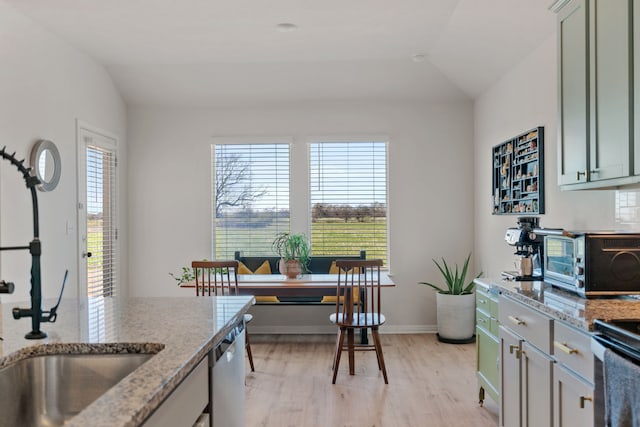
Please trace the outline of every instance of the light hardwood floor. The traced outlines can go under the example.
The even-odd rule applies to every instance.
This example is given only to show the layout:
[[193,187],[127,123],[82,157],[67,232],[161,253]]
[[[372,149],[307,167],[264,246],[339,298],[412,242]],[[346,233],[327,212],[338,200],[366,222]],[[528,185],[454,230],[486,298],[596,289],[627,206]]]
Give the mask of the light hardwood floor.
[[383,427],[498,426],[498,406],[487,397],[484,408],[478,405],[478,393],[475,375],[475,344],[455,345],[439,343],[434,334],[381,334],[390,385],[385,385],[377,366],[375,352],[356,352],[356,376],[349,376],[347,357],[343,354],[336,385],[331,384],[331,369],[335,340],[335,335],[251,335],[256,372],[248,372],[246,379],[246,427],[262,426],[277,427],[291,426],[328,427],[352,426]]

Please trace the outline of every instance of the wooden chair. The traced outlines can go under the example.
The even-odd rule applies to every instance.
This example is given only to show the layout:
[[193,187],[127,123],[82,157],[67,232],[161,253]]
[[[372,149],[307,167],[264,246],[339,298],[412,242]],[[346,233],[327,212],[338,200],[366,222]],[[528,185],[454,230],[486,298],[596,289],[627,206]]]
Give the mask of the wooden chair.
[[[193,261],[192,266],[196,280],[196,296],[221,296],[238,295],[238,284],[237,277],[238,261]],[[246,349],[250,365],[251,371],[255,371],[254,366],[251,349],[248,328],[246,330]],[[243,316],[246,325],[252,320],[253,316],[247,313]]]
[[[336,312],[330,315],[330,321],[339,327],[333,366],[333,379],[331,383],[335,384],[343,349],[348,351],[350,375],[354,375],[354,351],[375,351],[379,368],[382,372],[385,384],[388,384],[387,374],[378,330],[381,325],[385,323],[385,318],[381,311],[380,267],[382,266],[382,260],[377,259],[373,260],[337,260],[336,264],[339,269],[336,291]],[[374,344],[356,344],[355,339],[355,329],[371,329]],[[343,343],[346,335],[347,343]]]

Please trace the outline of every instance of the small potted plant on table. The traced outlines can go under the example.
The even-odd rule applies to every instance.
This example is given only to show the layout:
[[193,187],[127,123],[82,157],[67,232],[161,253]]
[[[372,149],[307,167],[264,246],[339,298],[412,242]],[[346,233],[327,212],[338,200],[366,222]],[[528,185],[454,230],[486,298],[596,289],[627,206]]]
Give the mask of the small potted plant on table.
[[443,342],[452,343],[466,343],[474,341],[475,315],[475,296],[473,292],[474,283],[473,279],[481,276],[481,272],[467,283],[466,278],[471,255],[470,253],[460,271],[457,263],[451,268],[442,257],[442,265],[438,261],[433,260],[440,271],[445,281],[446,287],[442,287],[428,282],[418,282],[434,288],[437,292],[437,315],[438,339]]
[[307,271],[307,267],[310,257],[310,245],[306,236],[302,233],[292,234],[284,232],[279,234],[273,242],[272,247],[275,253],[280,256],[279,269],[280,273],[291,279],[295,278],[299,275]]

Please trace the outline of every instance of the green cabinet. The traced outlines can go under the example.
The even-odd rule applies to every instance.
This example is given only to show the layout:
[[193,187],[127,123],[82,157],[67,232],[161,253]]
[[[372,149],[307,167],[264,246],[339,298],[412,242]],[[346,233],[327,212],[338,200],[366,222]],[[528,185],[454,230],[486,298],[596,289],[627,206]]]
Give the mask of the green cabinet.
[[640,179],[631,168],[633,164],[633,98],[634,80],[631,73],[634,57],[632,50],[632,22],[633,0],[560,0],[551,8],[558,12],[559,116],[559,183],[563,189],[577,189],[606,187],[635,183]]
[[493,295],[489,290],[481,286],[476,286],[476,348],[477,352],[476,356],[476,374],[478,382],[479,392],[479,402],[482,406],[486,393],[496,402],[498,402],[498,388],[499,374],[498,365],[499,361],[498,356],[499,350],[498,335],[498,308],[497,295]]
[[586,182],[588,140],[590,133],[588,127],[588,69],[588,6],[586,0],[574,0],[563,6],[558,15],[558,30],[559,106],[558,140],[559,148],[558,172],[560,185],[574,184]]
[[590,0],[589,28],[590,32],[590,103],[591,131],[588,179],[593,182],[630,176],[631,118],[631,89],[633,85],[630,66],[632,58],[630,22],[632,7],[632,0]]

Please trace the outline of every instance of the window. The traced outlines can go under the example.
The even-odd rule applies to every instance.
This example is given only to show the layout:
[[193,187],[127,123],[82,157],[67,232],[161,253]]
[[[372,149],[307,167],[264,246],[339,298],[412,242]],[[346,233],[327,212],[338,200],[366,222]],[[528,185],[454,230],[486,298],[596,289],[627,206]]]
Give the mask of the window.
[[117,233],[116,220],[115,153],[113,149],[95,145],[87,145],[86,152],[86,174],[87,252],[91,254],[87,261],[87,294],[89,298],[114,296],[116,292],[117,270]]
[[289,205],[289,175],[290,143],[271,143],[215,143],[212,152],[212,159],[214,183],[213,190],[213,205],[215,228],[215,257],[219,259],[233,259],[234,252],[241,250],[246,255],[254,256],[258,255],[273,256],[272,242],[278,233],[289,231],[290,218]]
[[367,250],[367,258],[380,258],[387,262],[387,142],[371,141],[369,142],[314,142],[310,144],[310,202],[312,251],[313,255],[357,255],[360,250]]

